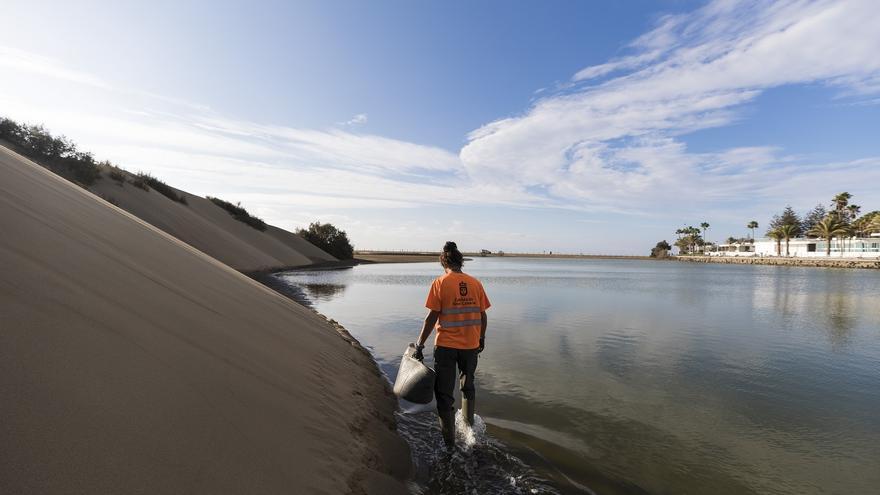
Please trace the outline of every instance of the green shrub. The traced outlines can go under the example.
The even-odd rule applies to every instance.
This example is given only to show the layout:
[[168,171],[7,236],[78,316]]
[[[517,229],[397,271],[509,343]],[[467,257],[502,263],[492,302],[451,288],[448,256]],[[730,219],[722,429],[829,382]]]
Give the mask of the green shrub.
[[122,187],[126,181],[126,176],[125,172],[117,167],[111,165],[107,162],[107,167],[109,171],[108,174],[111,179],[115,181]]
[[345,231],[340,230],[328,223],[323,224],[315,222],[310,224],[308,229],[298,229],[296,233],[324,251],[341,260],[352,259],[354,251]]
[[145,190],[151,188],[170,199],[183,204],[187,204],[187,201],[184,195],[179,194],[170,186],[150,174],[141,172],[135,175],[144,186],[138,186]]
[[149,191],[149,186],[146,179],[146,175],[140,173],[135,175],[130,179],[130,183],[134,186],[145,191]]
[[73,143],[64,137],[54,137],[41,126],[19,124],[7,118],[0,118],[0,139],[7,141],[15,150],[33,160],[42,166],[67,179],[83,186],[90,186],[101,177],[100,168],[91,153],[78,151]]
[[251,215],[243,208],[239,204],[233,204],[215,197],[208,196],[207,199],[225,210],[237,220],[242,222],[260,231],[265,231],[267,227],[266,223],[261,219]]

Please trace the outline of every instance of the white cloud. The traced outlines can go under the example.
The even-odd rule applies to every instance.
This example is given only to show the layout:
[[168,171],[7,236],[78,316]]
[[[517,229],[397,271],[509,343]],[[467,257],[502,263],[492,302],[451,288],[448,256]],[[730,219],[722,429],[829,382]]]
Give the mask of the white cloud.
[[62,63],[54,59],[10,47],[0,46],[0,67],[20,72],[27,72],[104,89],[112,89],[110,84],[95,76],[65,67]]
[[366,208],[411,208],[416,206],[450,204],[544,204],[544,199],[517,189],[511,190],[491,184],[478,184],[468,179],[458,155],[443,149],[375,135],[354,133],[336,129],[307,129],[268,125],[222,117],[201,106],[181,105],[170,99],[155,99],[150,95],[117,91],[84,83],[85,89],[72,85],[69,77],[57,77],[58,71],[24,71],[50,79],[35,85],[33,77],[23,76],[18,68],[0,67],[0,113],[16,119],[45,124],[52,132],[64,133],[101,159],[109,159],[133,171],[149,171],[183,189],[202,195],[223,195],[254,204],[255,208],[288,212],[295,209],[294,200],[301,202],[299,208],[331,210]]
[[364,113],[360,113],[362,114],[357,114],[353,116],[350,120],[339,123],[342,125],[351,126],[355,125],[359,125],[367,123],[368,119],[368,115]]
[[[676,205],[690,191],[700,191],[699,197],[684,201],[706,205],[743,195],[759,199],[781,178],[820,178],[823,170],[767,150],[748,148],[701,154],[689,153],[679,136],[696,130],[727,125],[742,117],[738,108],[755,100],[765,89],[790,84],[824,83],[848,94],[872,95],[880,92],[880,28],[880,10],[874,0],[749,2],[718,0],[692,13],[661,18],[656,28],[628,45],[633,54],[578,71],[564,91],[539,100],[521,116],[494,121],[472,132],[460,155],[471,177],[502,182],[513,188],[546,188],[553,196],[584,207],[650,212],[662,205]],[[870,167],[849,166],[859,170],[876,175]],[[618,74],[607,81],[598,78]]]
[[657,59],[663,53],[659,50],[654,50],[649,52],[617,59],[598,65],[585,68],[577,72],[572,78],[573,81],[578,82],[598,78],[618,71],[635,69],[642,66],[647,63]]

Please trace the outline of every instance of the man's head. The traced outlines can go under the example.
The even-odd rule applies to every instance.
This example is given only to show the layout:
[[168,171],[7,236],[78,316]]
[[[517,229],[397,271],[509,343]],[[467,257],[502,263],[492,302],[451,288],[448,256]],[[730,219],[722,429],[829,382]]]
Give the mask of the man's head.
[[452,241],[447,241],[440,256],[440,264],[446,269],[456,271],[461,270],[464,261],[462,253],[458,249],[456,243]]

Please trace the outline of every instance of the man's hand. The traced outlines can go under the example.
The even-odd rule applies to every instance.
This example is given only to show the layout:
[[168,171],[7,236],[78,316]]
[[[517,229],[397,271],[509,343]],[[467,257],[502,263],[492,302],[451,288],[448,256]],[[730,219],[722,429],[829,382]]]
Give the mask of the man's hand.
[[423,353],[424,345],[418,345],[414,354],[413,355],[414,358],[420,361],[423,361],[424,357]]
[[482,337],[479,341],[479,346],[477,350],[478,354],[482,352],[484,352],[483,351],[485,347],[485,339],[483,338]]

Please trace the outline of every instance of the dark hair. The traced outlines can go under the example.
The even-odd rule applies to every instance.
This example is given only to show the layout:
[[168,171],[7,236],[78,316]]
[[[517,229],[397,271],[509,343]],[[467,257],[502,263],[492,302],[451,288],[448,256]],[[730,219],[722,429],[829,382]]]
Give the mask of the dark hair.
[[458,249],[456,243],[452,241],[447,241],[440,256],[440,263],[444,268],[457,269],[461,269],[464,261],[462,253]]

